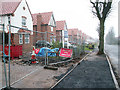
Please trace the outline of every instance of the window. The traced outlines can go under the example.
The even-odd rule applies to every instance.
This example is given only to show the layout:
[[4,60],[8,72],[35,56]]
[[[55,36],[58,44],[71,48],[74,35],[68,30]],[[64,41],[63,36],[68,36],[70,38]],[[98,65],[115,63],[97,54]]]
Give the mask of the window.
[[51,31],[53,31],[53,27],[51,27]]
[[19,44],[23,44],[23,35],[21,34],[19,34]]
[[26,26],[26,17],[23,17],[22,15],[22,26]]
[[29,34],[25,34],[25,44],[28,44],[29,42]]

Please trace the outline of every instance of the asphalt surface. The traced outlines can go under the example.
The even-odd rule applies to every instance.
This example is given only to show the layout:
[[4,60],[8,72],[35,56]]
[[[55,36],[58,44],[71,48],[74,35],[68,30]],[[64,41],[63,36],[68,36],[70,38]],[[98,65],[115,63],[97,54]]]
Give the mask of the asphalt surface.
[[[96,53],[94,53],[90,55],[75,68],[70,74],[61,81],[58,85],[53,88],[53,89],[62,88],[90,88],[88,89],[93,88],[106,88],[106,90],[110,90],[108,89],[112,88],[116,90],[115,87],[115,85],[112,78],[109,67],[108,63],[105,57],[105,55],[99,56],[96,55]],[[103,89],[98,89],[101,90]]]

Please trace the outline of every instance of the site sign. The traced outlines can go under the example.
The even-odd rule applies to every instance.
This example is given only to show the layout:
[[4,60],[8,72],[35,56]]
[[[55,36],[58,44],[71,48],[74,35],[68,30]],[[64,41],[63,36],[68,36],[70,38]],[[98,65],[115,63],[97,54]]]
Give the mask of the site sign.
[[72,50],[70,49],[62,48],[61,47],[59,56],[64,57],[72,57]]

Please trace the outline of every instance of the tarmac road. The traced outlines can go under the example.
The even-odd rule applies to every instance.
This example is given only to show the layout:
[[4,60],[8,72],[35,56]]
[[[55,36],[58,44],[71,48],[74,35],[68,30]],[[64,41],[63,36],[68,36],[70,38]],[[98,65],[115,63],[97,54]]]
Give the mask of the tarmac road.
[[[93,53],[93,54],[87,57],[86,60],[83,61],[66,77],[55,87],[52,89],[60,88],[106,88],[106,90],[110,90],[107,88],[115,88],[111,90],[116,90],[115,87],[115,85],[112,78],[109,67],[108,63],[105,57],[106,56],[97,56],[96,53]],[[98,89],[100,90],[102,89]]]

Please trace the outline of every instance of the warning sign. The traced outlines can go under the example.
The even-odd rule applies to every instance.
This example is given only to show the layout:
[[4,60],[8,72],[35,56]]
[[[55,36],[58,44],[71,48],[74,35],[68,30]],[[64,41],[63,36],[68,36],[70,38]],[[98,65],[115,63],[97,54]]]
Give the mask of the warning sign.
[[70,49],[61,48],[60,51],[60,55],[58,56],[65,57],[71,57],[72,55],[72,50]]

